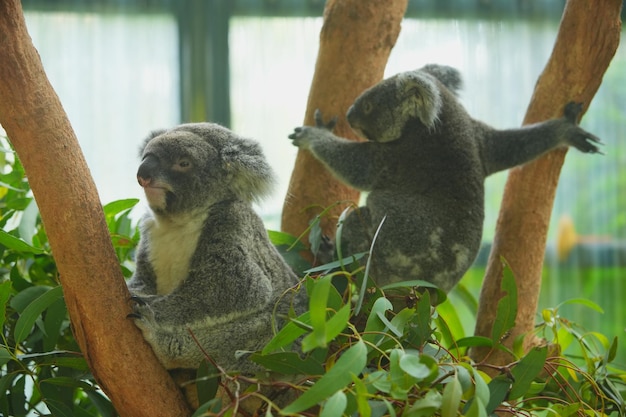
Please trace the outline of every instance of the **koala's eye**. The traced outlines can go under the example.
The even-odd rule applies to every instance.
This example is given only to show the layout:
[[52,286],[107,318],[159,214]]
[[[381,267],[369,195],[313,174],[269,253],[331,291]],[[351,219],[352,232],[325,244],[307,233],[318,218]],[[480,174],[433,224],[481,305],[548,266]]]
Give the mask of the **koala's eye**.
[[179,158],[175,163],[173,167],[174,170],[180,172],[185,172],[191,168],[192,164],[190,160],[185,158]]

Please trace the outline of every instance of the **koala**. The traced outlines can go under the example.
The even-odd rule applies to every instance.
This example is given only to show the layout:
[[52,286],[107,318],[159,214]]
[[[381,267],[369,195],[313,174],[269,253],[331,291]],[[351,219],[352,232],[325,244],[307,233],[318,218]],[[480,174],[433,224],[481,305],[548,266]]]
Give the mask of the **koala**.
[[133,312],[128,316],[133,319],[165,368],[197,368],[206,353],[225,370],[251,373],[257,369],[244,353],[260,349],[273,335],[273,323],[286,317],[292,307],[297,313],[303,310],[305,301],[302,294],[291,290],[298,284],[298,279],[271,243],[261,220],[251,205],[270,191],[274,176],[258,144],[214,123],[182,124],[172,129],[154,132],[145,143],[137,176],[138,182],[144,190],[150,210],[140,220],[140,240],[136,253],[136,270],[127,284],[132,296]]
[[566,105],[564,117],[514,129],[498,130],[472,118],[456,98],[462,82],[459,72],[454,68],[432,64],[417,70],[401,73],[384,80],[363,92],[349,109],[346,118],[352,129],[366,141],[357,142],[338,137],[331,132],[335,122],[324,123],[320,111],[316,112],[316,126],[299,127],[289,136],[295,146],[309,151],[341,181],[368,194],[365,206],[350,212],[344,220],[340,243],[344,256],[369,250],[376,230],[381,227],[373,246],[370,274],[379,287],[407,280],[426,280],[447,292],[459,281],[474,261],[481,242],[484,214],[484,180],[489,175],[530,161],[559,146],[572,146],[585,153],[596,153],[601,140],[574,124],[582,106],[572,103]]

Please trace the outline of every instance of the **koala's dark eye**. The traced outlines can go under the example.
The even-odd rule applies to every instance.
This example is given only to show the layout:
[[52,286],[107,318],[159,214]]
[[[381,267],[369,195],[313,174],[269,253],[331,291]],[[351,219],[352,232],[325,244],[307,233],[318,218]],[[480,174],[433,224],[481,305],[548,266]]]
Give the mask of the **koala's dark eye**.
[[190,160],[185,158],[179,158],[175,163],[173,167],[174,170],[180,172],[185,172],[191,168],[192,164]]

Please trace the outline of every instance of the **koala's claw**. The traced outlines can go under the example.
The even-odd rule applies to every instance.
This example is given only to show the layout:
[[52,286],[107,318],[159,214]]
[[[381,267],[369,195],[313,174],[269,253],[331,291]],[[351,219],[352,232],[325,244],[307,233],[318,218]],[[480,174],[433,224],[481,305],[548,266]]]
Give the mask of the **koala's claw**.
[[134,312],[132,313],[127,314],[126,318],[129,319],[140,319],[143,317],[139,314]]
[[135,303],[139,305],[143,306],[147,304],[145,300],[139,296],[135,295],[131,295],[130,300]]
[[315,113],[314,114],[315,123],[316,127],[325,129],[331,131],[333,130],[336,124],[338,119],[336,116],[331,119],[328,123],[323,122],[323,117],[320,109],[316,109]]

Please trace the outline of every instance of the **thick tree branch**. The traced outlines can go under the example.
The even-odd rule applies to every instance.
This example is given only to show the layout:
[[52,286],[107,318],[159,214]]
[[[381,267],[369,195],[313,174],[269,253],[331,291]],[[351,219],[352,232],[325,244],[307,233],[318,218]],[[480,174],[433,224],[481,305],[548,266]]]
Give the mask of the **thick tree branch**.
[[[508,261],[516,278],[519,302],[516,325],[506,342],[510,347],[518,336],[527,334],[533,330],[538,303],[548,227],[559,175],[567,150],[559,149],[540,159],[510,171],[505,189],[494,241],[481,294],[475,334],[490,337],[496,311],[497,301],[501,298],[502,256]],[[527,124],[561,116],[566,103],[571,101],[582,102],[587,109],[617,48],[621,32],[620,12],[622,4],[621,0],[600,0],[591,2],[583,0],[568,0],[564,12],[552,54],[537,84],[524,121]],[[498,351],[488,358],[490,363],[504,364],[512,360],[504,352]],[[474,354],[476,360],[481,360],[487,352],[478,349]],[[527,351],[535,341],[527,336],[524,347]]]
[[0,122],[6,131],[25,169],[43,220],[57,265],[76,339],[94,375],[121,415],[125,416],[188,416],[189,411],[177,387],[159,363],[135,326],[126,316],[130,311],[127,301],[129,297],[115,253],[112,247],[97,192],[74,133],[59,100],[47,79],[40,59],[27,32],[19,0],[2,0],[0,4]]
[[[308,100],[304,125],[314,125],[314,111],[319,108],[325,118],[339,117],[335,132],[339,136],[356,139],[345,118],[346,111],[361,92],[381,80],[390,52],[396,41],[407,4],[407,0],[328,0],[325,10],[315,71]],[[335,179],[311,154],[299,150],[282,214],[282,230],[295,235],[301,234],[308,226],[310,220],[324,208],[338,201],[349,201],[358,202],[359,193]],[[323,225],[324,233],[333,237],[338,215],[343,208],[338,207]]]

